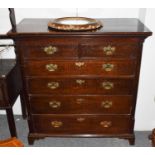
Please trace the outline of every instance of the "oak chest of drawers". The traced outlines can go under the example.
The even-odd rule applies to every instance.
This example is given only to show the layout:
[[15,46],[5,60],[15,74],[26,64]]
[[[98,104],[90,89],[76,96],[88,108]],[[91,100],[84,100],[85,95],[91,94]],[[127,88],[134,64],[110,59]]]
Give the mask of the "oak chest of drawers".
[[53,136],[65,137],[69,136],[76,137],[115,137],[128,139],[130,144],[134,144],[134,116],[136,104],[137,91],[140,67],[143,43],[145,38],[152,34],[138,19],[101,19],[104,26],[98,30],[90,32],[63,32],[49,31],[47,27],[48,19],[24,19],[17,27],[16,33],[11,31],[7,33],[14,41],[16,45],[16,51],[21,68],[25,94],[29,116],[28,122],[29,126],[29,134],[28,138],[30,145],[36,139]]

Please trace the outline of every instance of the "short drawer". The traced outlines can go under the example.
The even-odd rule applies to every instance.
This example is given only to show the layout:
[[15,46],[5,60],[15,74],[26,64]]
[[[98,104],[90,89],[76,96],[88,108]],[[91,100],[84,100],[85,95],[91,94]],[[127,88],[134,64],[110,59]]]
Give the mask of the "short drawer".
[[34,78],[28,79],[28,90],[30,94],[132,94],[133,92],[134,84],[134,80],[120,79],[114,79],[94,78],[61,78],[57,77],[59,78]]
[[62,58],[60,59],[67,58],[77,58],[78,56],[78,46],[76,45],[55,45],[51,44],[53,45],[41,46],[32,46],[34,47],[29,46],[24,48],[22,54],[23,52],[23,57],[26,59],[40,59],[45,58],[49,59],[53,58],[51,59]]
[[109,38],[104,37],[102,38],[97,38],[83,39],[83,42],[79,45],[80,53],[81,58],[94,58],[92,57],[101,58],[106,58],[104,57],[115,58],[120,57],[133,58],[137,57],[138,52],[141,46],[136,42],[139,41],[133,38]]
[[93,61],[89,60],[85,61],[62,61],[46,60],[43,60],[39,61],[28,61],[25,65],[26,76],[43,76],[62,75],[102,75],[102,77],[117,76],[133,76],[135,75],[135,71],[136,61],[134,60],[116,60],[112,61],[108,60],[102,61]]
[[19,43],[19,45],[22,44],[22,45],[23,46],[19,47],[22,54],[22,57],[25,59],[40,59],[44,58],[49,59],[61,58],[61,59],[78,57],[78,43],[77,39],[73,38],[56,38],[42,37],[39,39],[35,38],[35,42],[34,39],[25,39],[23,42],[22,39]]
[[131,128],[132,123],[133,125],[133,120],[128,116],[122,116],[114,115],[116,116],[108,115],[34,115],[32,116],[33,118],[34,132],[38,133],[57,134],[104,134],[123,134],[132,133]]
[[81,95],[74,96],[60,95],[55,95],[51,96],[30,96],[29,99],[32,114],[130,114],[133,106],[133,96],[128,95],[122,96],[114,96],[107,95],[109,96],[93,95],[85,95],[87,96]]

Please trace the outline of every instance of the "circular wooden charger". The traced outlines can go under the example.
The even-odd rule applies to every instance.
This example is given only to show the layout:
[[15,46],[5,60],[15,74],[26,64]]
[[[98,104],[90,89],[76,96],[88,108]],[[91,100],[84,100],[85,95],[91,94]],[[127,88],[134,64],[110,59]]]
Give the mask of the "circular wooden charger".
[[51,29],[62,31],[86,31],[98,29],[98,28],[102,27],[102,23],[98,20],[90,18],[82,17],[62,17],[64,18],[60,18],[54,19],[55,20],[49,22],[48,24],[48,28]]

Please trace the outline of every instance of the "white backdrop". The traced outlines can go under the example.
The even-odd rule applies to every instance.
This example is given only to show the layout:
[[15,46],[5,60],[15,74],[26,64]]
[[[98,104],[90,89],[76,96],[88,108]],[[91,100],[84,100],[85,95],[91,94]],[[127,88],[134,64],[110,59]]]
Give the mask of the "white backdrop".
[[[154,62],[155,56],[155,37],[151,35],[151,37],[147,39],[144,45],[144,46],[141,71],[140,78],[138,97],[137,102],[136,115],[135,130],[152,130],[152,128],[155,128],[155,68],[155,60]],[[46,9],[15,9],[16,13],[16,15],[17,23],[21,21],[23,18],[55,18],[65,16],[84,16],[98,18],[138,18],[144,23],[155,33],[155,9],[138,9],[140,8],[128,9],[125,8],[121,9],[106,9],[100,8],[92,9],[88,8],[82,9],[78,8],[71,8],[67,9],[59,8],[48,8]],[[7,9],[0,9],[0,33],[5,33],[10,29],[9,14]],[[20,103],[19,97],[14,107],[14,113],[17,114],[21,114]],[[2,54],[1,57],[4,58],[12,58],[15,56],[13,50],[10,51]],[[4,111],[1,111],[0,114],[4,114]]]

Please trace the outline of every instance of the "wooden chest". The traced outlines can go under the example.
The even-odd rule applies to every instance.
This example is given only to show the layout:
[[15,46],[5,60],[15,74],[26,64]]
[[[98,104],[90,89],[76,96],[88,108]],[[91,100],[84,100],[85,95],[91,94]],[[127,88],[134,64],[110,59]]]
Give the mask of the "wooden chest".
[[63,32],[49,31],[47,27],[48,19],[24,19],[17,27],[17,32],[9,32],[7,35],[14,39],[16,46],[16,51],[21,69],[25,95],[27,103],[28,113],[29,133],[28,140],[31,145],[35,139],[53,136],[68,137],[66,136],[79,137],[115,137],[128,139],[131,145],[134,144],[134,118],[136,103],[137,92],[142,50],[143,43],[145,38],[152,34],[138,19],[101,19],[104,26],[99,30],[88,32]]

